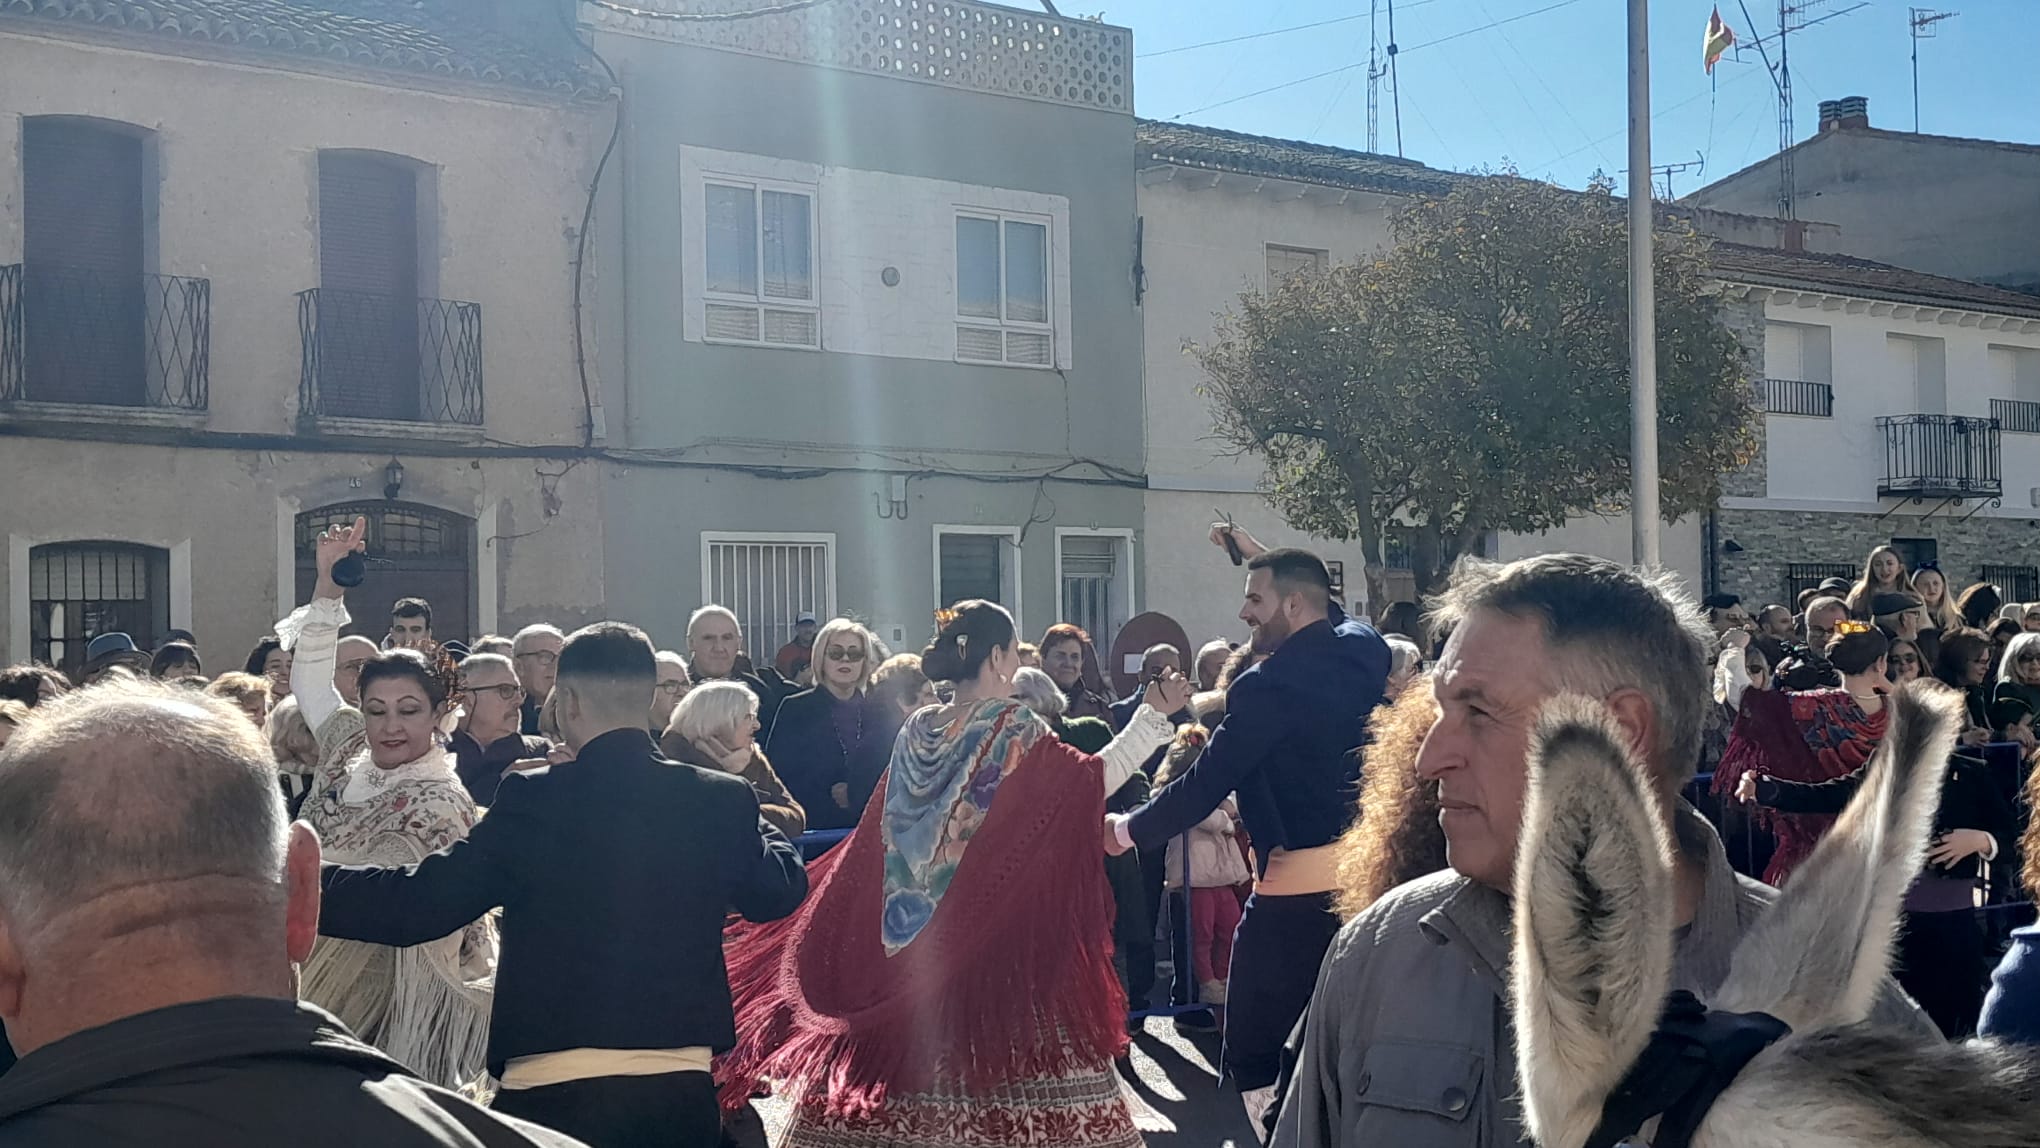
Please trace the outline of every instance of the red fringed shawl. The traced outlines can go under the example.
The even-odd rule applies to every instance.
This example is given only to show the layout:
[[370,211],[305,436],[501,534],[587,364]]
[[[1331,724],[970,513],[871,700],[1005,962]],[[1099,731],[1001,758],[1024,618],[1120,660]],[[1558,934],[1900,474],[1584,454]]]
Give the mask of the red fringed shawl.
[[798,1096],[820,1083],[832,1111],[859,1113],[876,1109],[891,1088],[910,1094],[957,1081],[968,1091],[1074,1068],[1107,1065],[1127,1046],[1125,996],[1112,964],[1113,904],[1103,865],[1104,792],[1098,760],[1044,737],[1003,782],[930,921],[907,947],[888,959],[880,935],[885,848],[881,826],[885,787],[882,783],[849,840],[810,866],[811,893],[800,910],[779,923],[737,925],[727,933],[726,954],[737,1017],[738,1046],[716,1064],[726,1104],[741,1103],[762,1080],[777,1082],[783,1094]]
[[[1826,781],[1853,773],[1865,766],[1885,733],[1888,709],[1866,716],[1845,689],[1834,688],[1793,693],[1749,689],[1742,695],[1738,716],[1713,782],[1713,793],[1730,799],[1743,773],[1751,771],[1786,780],[1812,782]],[[1778,844],[1763,880],[1780,887],[1793,869],[1803,862],[1836,819],[1826,814],[1790,814],[1759,808],[1755,818],[1774,833]]]

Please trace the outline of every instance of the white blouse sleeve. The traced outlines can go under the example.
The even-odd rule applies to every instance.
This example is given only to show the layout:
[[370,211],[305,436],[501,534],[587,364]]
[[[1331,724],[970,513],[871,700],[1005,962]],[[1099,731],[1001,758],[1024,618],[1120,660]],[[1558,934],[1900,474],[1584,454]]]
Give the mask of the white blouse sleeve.
[[1110,796],[1131,779],[1154,750],[1167,744],[1174,737],[1174,727],[1167,717],[1143,702],[1127,724],[1099,754],[1103,764],[1105,794]]
[[1713,690],[1716,701],[1733,709],[1738,707],[1742,694],[1753,684],[1746,667],[1745,650],[1731,647],[1722,651],[1716,663]]
[[336,649],[339,632],[351,619],[342,600],[334,598],[315,598],[278,623],[276,631],[285,649],[294,651],[289,685],[314,736],[346,704],[333,682],[336,663]]

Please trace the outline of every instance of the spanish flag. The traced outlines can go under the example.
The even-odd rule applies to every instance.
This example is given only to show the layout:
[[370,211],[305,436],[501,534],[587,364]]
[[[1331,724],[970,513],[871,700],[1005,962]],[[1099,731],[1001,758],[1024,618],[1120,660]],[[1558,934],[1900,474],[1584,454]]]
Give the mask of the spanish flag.
[[1714,66],[1727,49],[1736,43],[1735,33],[1722,20],[1717,6],[1713,11],[1706,29],[1703,52],[1704,69],[1710,76]]

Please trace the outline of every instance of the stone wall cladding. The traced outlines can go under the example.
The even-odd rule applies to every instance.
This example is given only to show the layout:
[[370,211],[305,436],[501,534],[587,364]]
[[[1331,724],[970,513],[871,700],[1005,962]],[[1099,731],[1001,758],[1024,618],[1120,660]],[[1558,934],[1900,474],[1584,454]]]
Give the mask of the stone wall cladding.
[[1978,517],[1962,521],[1937,514],[1928,520],[1902,511],[1881,520],[1868,514],[1722,508],[1718,513],[1718,546],[1732,540],[1744,549],[1740,553],[1716,552],[1719,589],[1740,595],[1750,609],[1784,600],[1788,563],[1842,562],[1860,569],[1870,550],[1895,538],[1936,539],[1939,562],[1955,593],[1979,579],[1981,565],[2040,566],[2040,518]]

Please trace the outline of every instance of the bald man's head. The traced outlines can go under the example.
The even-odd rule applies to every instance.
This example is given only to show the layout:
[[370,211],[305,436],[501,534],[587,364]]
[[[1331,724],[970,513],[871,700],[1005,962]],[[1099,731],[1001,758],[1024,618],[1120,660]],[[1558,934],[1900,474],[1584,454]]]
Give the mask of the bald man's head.
[[[288,964],[309,952],[317,915],[317,843],[306,827],[289,827],[269,746],[240,712],[213,698],[157,683],[129,683],[78,691],[39,708],[0,751],[0,1014],[37,1044],[94,1022],[92,1001],[185,1000],[211,995],[268,995],[289,985]],[[115,984],[93,964],[116,953],[130,983]]]

